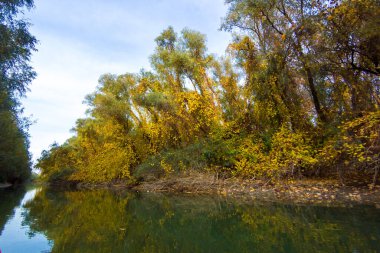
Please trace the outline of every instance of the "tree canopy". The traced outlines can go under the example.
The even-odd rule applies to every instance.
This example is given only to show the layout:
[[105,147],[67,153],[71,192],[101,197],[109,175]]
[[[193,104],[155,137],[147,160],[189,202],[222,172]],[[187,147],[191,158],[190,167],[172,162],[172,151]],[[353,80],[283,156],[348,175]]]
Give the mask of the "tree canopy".
[[138,73],[129,73],[119,76],[107,74],[100,78],[97,90],[85,98],[89,107],[86,118],[78,120],[74,129],[74,136],[61,145],[55,145],[43,153],[37,164],[46,179],[97,182],[125,179],[136,180],[184,172],[188,170],[216,171],[232,176],[281,179],[285,178],[336,175],[343,181],[345,174],[360,174],[364,182],[375,182],[380,164],[379,155],[380,104],[379,69],[380,41],[377,27],[380,23],[379,2],[374,0],[334,0],[329,2],[314,0],[227,0],[228,10],[221,28],[233,33],[233,39],[222,58],[207,52],[206,36],[196,31],[185,29],[178,33],[170,26],[156,38],[156,48],[151,58],[152,71],[142,70]]
[[28,31],[29,23],[21,18],[23,11],[33,7],[33,1],[29,0],[2,0],[0,3],[0,130],[0,182],[5,181],[21,181],[27,178],[30,174],[30,156],[28,151],[29,145],[27,129],[28,130],[29,123],[28,119],[22,117],[22,108],[20,104],[20,98],[24,96],[28,90],[28,86],[36,74],[29,64],[31,53],[35,50],[36,40]]

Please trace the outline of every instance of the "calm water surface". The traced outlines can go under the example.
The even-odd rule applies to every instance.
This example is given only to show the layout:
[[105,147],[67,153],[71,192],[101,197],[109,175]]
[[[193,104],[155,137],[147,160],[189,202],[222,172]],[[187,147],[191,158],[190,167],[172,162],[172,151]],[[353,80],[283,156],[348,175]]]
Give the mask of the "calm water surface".
[[372,207],[360,206],[347,208],[337,207],[305,206],[255,202],[251,203],[214,196],[196,196],[149,194],[139,194],[128,192],[114,192],[107,190],[81,191],[63,191],[44,189],[30,190],[20,189],[0,189],[0,248],[2,253],[43,252],[131,252],[161,252],[165,253],[176,252],[208,252],[212,253],[227,252],[266,252],[270,253],[291,252],[299,253],[326,252],[380,252],[380,210]]

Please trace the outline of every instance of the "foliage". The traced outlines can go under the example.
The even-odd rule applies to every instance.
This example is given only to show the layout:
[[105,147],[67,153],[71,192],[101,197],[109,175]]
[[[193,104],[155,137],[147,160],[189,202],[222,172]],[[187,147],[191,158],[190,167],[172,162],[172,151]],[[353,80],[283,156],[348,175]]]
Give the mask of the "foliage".
[[[339,134],[329,141],[322,149],[320,155],[325,157],[322,164],[326,166],[334,166],[339,168],[341,178],[343,173],[358,172],[364,175],[369,172],[373,172],[372,184],[376,184],[380,166],[380,160],[379,156],[380,150],[380,116],[379,111],[368,113],[361,117],[345,122],[340,128]],[[322,160],[322,156],[318,158]]]
[[75,165],[74,158],[72,155],[72,150],[69,145],[70,141],[60,146],[56,143],[52,144],[49,151],[43,151],[38,161],[37,166],[44,169],[43,177],[41,178],[48,181],[53,182],[60,180],[67,180],[74,170]]
[[138,178],[148,179],[155,178],[173,173],[185,173],[189,171],[194,170],[202,171],[209,166],[210,162],[205,155],[206,146],[204,142],[200,141],[191,145],[189,145],[183,148],[179,149],[164,150],[156,155],[150,157],[137,166],[134,176]]
[[270,167],[272,171],[280,176],[293,175],[297,172],[301,175],[303,174],[301,170],[311,168],[317,161],[314,156],[313,146],[311,145],[310,141],[305,134],[292,132],[286,127],[282,127],[278,133],[274,134],[272,141],[272,148],[269,154],[270,160]]
[[33,7],[33,1],[29,0],[18,0],[14,1],[6,0],[0,2],[0,130],[0,182],[7,181],[11,182],[22,181],[28,178],[30,174],[30,156],[28,151],[29,145],[27,130],[30,123],[28,119],[21,117],[22,111],[19,99],[24,96],[28,89],[28,85],[36,75],[29,64],[31,54],[35,49],[36,39],[28,32],[29,23],[20,18],[25,8],[29,8]]
[[64,144],[45,152],[38,164],[44,176],[49,179],[51,172],[67,168],[71,171],[66,180],[85,181],[108,181],[133,178],[148,179],[191,170],[213,171],[224,176],[277,179],[331,174],[349,168],[356,171],[373,171],[375,180],[378,174],[379,83],[379,33],[377,27],[379,23],[379,2],[374,0],[367,1],[359,0],[341,1],[227,0],[229,8],[221,29],[233,32],[233,39],[222,58],[218,58],[207,52],[205,35],[187,28],[178,33],[170,26],[156,38],[156,48],[151,58],[152,71],[144,71],[117,76],[108,74],[101,77],[96,91],[85,98],[89,106],[87,118],[78,120],[74,137]]
[[352,158],[354,158],[352,162],[367,163],[374,167],[378,167],[380,162],[379,158],[380,138],[380,111],[369,113],[359,118],[355,119],[343,124],[342,129],[342,142],[341,153],[345,153]]

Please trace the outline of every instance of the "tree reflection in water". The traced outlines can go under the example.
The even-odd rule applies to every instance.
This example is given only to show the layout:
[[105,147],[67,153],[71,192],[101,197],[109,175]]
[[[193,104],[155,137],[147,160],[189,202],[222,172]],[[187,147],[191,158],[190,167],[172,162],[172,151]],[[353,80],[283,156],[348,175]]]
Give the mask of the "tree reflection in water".
[[28,211],[24,221],[30,226],[31,231],[44,233],[54,244],[51,252],[219,252],[380,252],[380,228],[379,211],[373,208],[363,206],[352,208],[336,208],[255,203],[248,204],[213,196],[187,196],[152,194],[139,194],[128,192],[115,192],[104,190],[82,191],[57,191],[45,189],[39,192],[33,201],[26,204]]
[[25,187],[20,186],[18,187],[13,187],[2,189],[0,189],[0,237],[6,223],[13,217],[14,213],[16,207],[20,205],[23,198],[26,192]]

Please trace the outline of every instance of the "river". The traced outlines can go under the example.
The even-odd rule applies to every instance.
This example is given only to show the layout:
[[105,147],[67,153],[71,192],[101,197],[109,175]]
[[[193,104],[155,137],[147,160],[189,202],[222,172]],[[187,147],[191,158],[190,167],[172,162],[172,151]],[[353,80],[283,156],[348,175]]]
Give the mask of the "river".
[[124,191],[100,190],[62,190],[42,188],[38,189],[0,189],[0,249],[2,253],[65,252],[102,252],[106,253],[115,252],[161,252],[165,253],[176,252],[190,253],[201,252],[219,253],[226,252],[262,252],[274,253],[289,252],[294,253],[333,252],[351,253],[380,252],[380,209],[369,206],[331,207],[324,206],[302,205],[242,200],[217,196],[198,196],[173,194],[139,193]]

